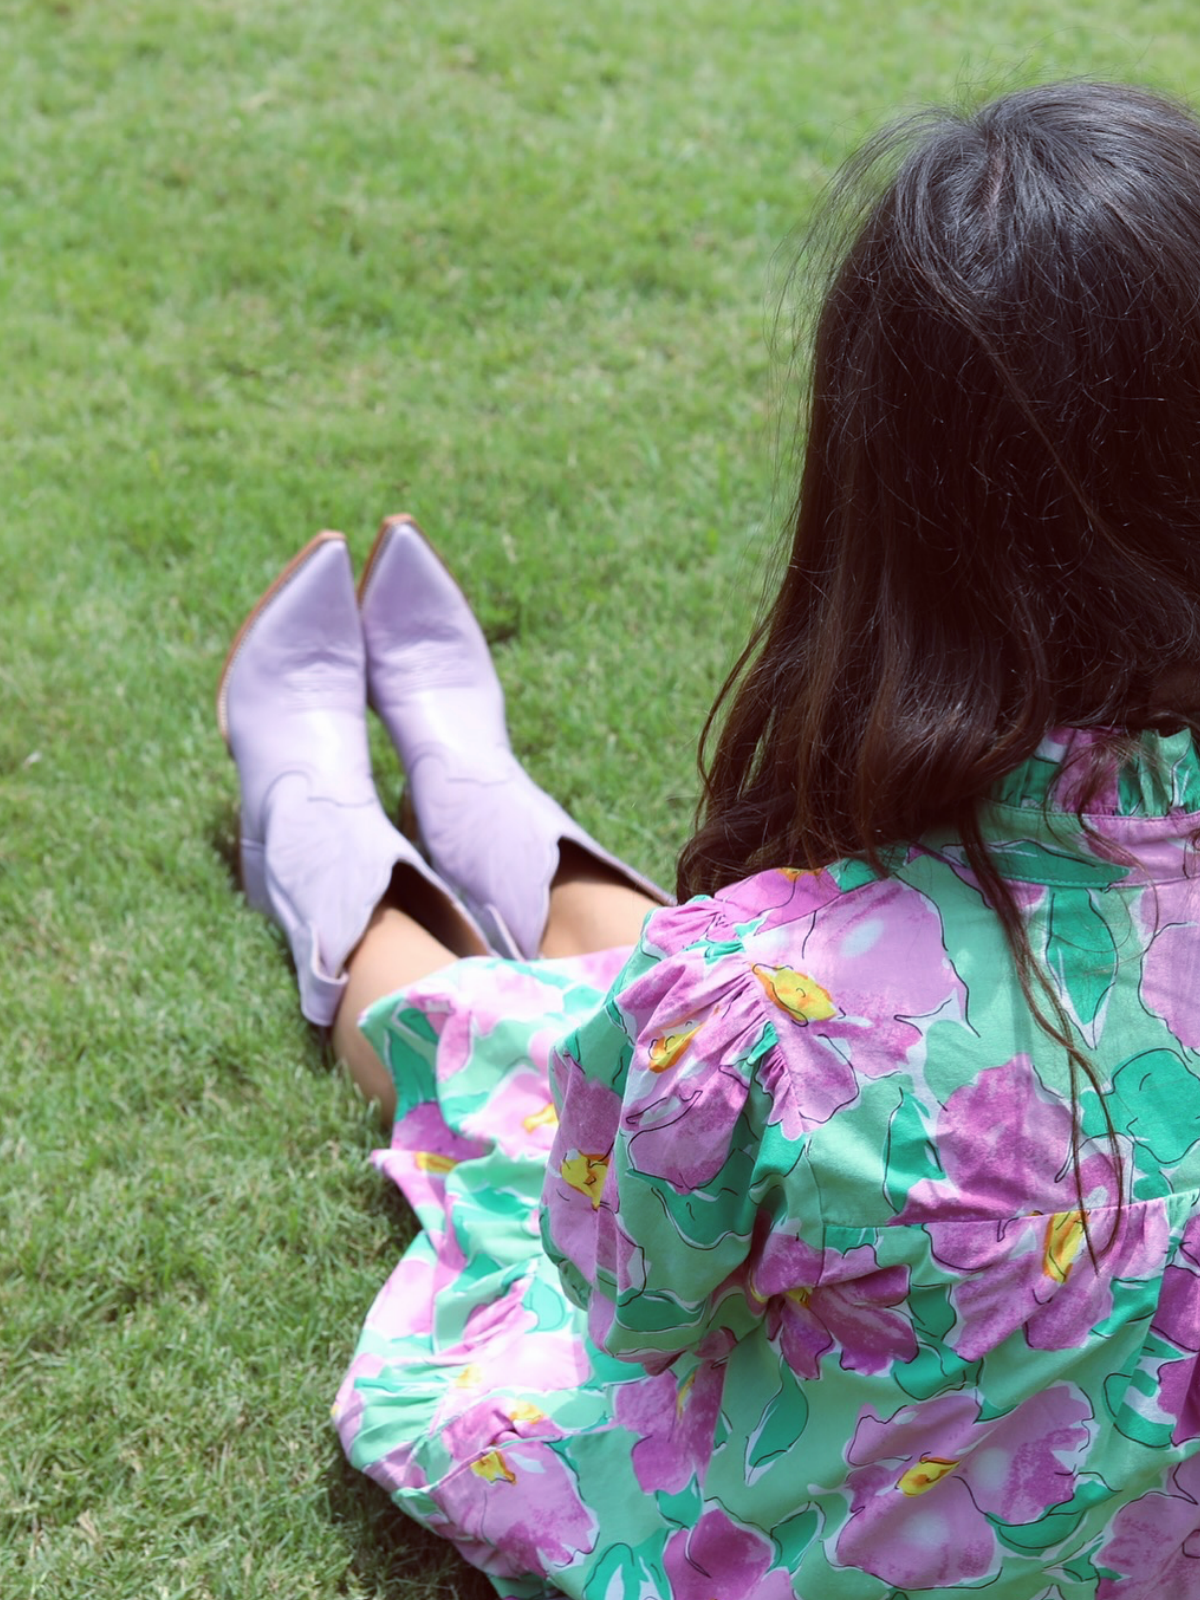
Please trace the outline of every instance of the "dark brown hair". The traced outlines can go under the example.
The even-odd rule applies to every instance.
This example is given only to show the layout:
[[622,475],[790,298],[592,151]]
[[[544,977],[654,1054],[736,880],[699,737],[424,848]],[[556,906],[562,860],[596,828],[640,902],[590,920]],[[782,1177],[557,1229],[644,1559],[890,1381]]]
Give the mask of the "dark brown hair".
[[979,830],[977,806],[994,782],[1032,754],[1048,729],[1062,725],[1128,729],[1196,722],[1180,685],[1200,653],[1200,130],[1187,109],[1135,87],[1072,81],[1008,94],[970,115],[918,116],[874,139],[835,183],[829,216],[844,216],[852,196],[874,188],[831,279],[816,326],[807,399],[807,437],[782,586],[709,714],[700,753],[704,788],[698,828],[679,858],[679,896],[712,891],[766,865],[817,867],[854,855],[884,871],[881,851],[943,825],[957,829],[979,881],[1003,921],[1031,1009],[1077,1067],[1096,1080],[1045,977],[1036,972],[1015,902],[992,865]]

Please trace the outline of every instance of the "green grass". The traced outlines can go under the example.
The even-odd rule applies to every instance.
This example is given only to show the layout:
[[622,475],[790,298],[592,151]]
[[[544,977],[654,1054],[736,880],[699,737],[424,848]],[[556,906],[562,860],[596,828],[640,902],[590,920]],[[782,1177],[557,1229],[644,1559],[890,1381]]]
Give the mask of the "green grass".
[[[667,878],[694,800],[694,733],[751,615],[783,488],[774,493],[773,255],[860,133],[903,106],[1046,75],[1095,71],[1200,93],[1200,45],[1190,0],[1037,4],[632,0],[591,7],[552,0],[157,0],[9,0],[0,11],[0,468],[5,514],[0,531],[0,999],[0,1593],[8,1600],[473,1595],[491,1592],[342,1465],[326,1414],[362,1315],[408,1232],[404,1213],[364,1164],[377,1132],[296,1012],[281,942],[232,892],[235,787],[210,714],[214,681],[234,625],[277,567],[320,525],[344,527],[361,558],[384,512],[417,513],[479,606],[508,691],[514,739],[534,771],[613,847]],[[399,775],[379,743],[381,786],[394,797]]]

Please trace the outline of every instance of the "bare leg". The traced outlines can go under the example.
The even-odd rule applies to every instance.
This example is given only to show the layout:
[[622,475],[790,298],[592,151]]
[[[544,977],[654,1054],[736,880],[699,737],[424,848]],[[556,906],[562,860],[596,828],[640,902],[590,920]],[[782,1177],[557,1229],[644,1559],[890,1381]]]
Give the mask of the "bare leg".
[[378,1102],[381,1118],[389,1123],[395,1112],[396,1092],[389,1072],[357,1026],[360,1014],[376,1001],[454,961],[455,955],[406,913],[387,903],[376,909],[365,934],[347,962],[348,982],[332,1027],[332,1043],[336,1056],[344,1062],[365,1099]]
[[548,957],[573,956],[635,943],[647,914],[659,905],[577,847],[569,844],[562,849],[561,864],[552,884],[548,919],[540,953]]

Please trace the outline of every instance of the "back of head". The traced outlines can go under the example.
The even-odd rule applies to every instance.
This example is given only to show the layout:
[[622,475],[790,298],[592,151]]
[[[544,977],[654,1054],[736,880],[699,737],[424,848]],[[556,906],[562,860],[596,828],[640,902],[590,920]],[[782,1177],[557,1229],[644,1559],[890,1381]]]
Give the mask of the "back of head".
[[705,822],[681,859],[680,890],[693,893],[783,859],[811,866],[915,837],[941,823],[971,824],[979,798],[1057,725],[1132,727],[1196,718],[1191,664],[1200,668],[1200,129],[1184,109],[1136,88],[1079,81],[1014,92],[970,116],[919,117],[880,136],[851,164],[834,193],[839,202],[890,166],[894,175],[870,205],[832,279],[816,329],[804,464],[788,570],[777,600],[728,686],[729,710],[707,778]]

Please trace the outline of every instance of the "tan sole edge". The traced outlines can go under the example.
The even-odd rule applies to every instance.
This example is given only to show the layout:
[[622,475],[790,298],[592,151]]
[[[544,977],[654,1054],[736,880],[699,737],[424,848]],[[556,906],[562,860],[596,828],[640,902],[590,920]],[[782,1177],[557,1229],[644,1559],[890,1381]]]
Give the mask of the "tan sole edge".
[[239,628],[226,655],[218,681],[215,700],[218,728],[228,750],[229,740],[226,700],[228,678],[241,649],[265,608],[286,585],[317,549],[325,543],[336,540],[346,543],[345,535],[335,530],[323,530],[308,541],[301,551],[291,559],[259,598]]

